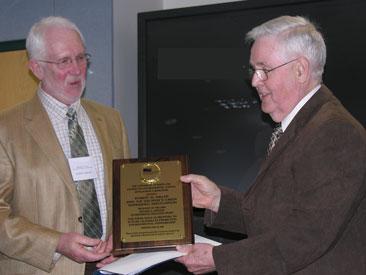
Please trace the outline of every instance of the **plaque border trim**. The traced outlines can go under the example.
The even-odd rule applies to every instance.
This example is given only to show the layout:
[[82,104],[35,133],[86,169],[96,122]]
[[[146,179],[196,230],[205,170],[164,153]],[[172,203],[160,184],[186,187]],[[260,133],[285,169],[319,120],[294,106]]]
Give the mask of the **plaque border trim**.
[[120,209],[121,202],[120,193],[121,189],[120,168],[122,164],[127,163],[169,161],[176,160],[181,162],[181,174],[184,175],[188,173],[188,165],[187,156],[183,155],[179,155],[175,156],[170,156],[146,158],[122,159],[117,159],[113,160],[113,199],[112,203],[113,207],[112,227],[113,235],[113,247],[112,254],[116,256],[140,252],[175,250],[175,245],[193,244],[194,240],[192,220],[192,212],[191,187],[189,183],[182,183],[183,203],[185,234],[185,238],[178,240],[150,241],[133,242],[123,243],[118,236],[121,236],[121,207]]

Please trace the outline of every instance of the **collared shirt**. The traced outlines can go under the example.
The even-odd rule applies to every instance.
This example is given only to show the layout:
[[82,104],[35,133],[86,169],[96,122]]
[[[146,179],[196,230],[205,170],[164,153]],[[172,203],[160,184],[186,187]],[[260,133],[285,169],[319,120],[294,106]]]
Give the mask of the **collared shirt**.
[[305,104],[319,89],[321,85],[319,84],[306,95],[300,101],[293,109],[281,122],[282,131],[284,132],[290,123]]
[[94,181],[101,217],[103,229],[103,234],[102,239],[106,239],[106,223],[107,215],[105,193],[103,158],[99,142],[91,122],[86,112],[80,103],[80,100],[74,103],[70,106],[65,105],[46,93],[40,88],[38,90],[38,95],[42,104],[46,110],[63,151],[67,159],[71,158],[71,152],[68,134],[68,117],[65,115],[70,107],[76,110],[79,125],[80,125],[83,131],[89,155],[95,158],[96,162],[97,177]]

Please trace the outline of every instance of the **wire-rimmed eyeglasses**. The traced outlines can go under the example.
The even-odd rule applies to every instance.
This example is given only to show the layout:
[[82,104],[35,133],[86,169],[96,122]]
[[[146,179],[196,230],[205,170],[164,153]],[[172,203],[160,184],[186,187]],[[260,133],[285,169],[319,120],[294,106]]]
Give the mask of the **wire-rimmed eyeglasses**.
[[36,59],[40,62],[44,62],[46,63],[55,64],[60,70],[70,68],[74,61],[79,66],[89,65],[88,64],[90,63],[91,55],[88,53],[78,54],[74,59],[71,57],[65,57],[55,61],[46,60]]
[[254,75],[255,74],[260,80],[264,81],[268,79],[268,73],[274,70],[284,66],[298,59],[299,58],[296,58],[282,64],[271,69],[266,69],[262,68],[260,69],[256,69],[250,66],[248,69],[249,78],[252,79]]

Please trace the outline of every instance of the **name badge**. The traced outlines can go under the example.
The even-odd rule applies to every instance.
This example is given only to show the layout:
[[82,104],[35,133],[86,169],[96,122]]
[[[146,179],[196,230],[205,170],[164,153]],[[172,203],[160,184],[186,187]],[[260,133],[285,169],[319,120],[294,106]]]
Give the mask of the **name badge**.
[[96,162],[94,158],[95,157],[88,156],[87,157],[83,157],[73,158],[68,159],[71,172],[74,181],[86,180],[90,179],[94,179],[97,177],[96,168]]

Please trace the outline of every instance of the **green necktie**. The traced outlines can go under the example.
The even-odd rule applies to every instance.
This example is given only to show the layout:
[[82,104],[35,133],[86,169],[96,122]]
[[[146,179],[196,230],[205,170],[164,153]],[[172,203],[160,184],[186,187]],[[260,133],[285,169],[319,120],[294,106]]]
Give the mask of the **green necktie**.
[[[96,238],[101,238],[102,234],[102,226],[100,212],[93,179],[85,180],[76,181],[76,186],[79,194],[80,206],[82,211],[84,227],[84,234],[89,237]],[[85,140],[82,129],[78,123],[76,111],[74,109],[70,108],[67,113],[68,121],[69,137],[71,153],[72,158],[89,156]]]

